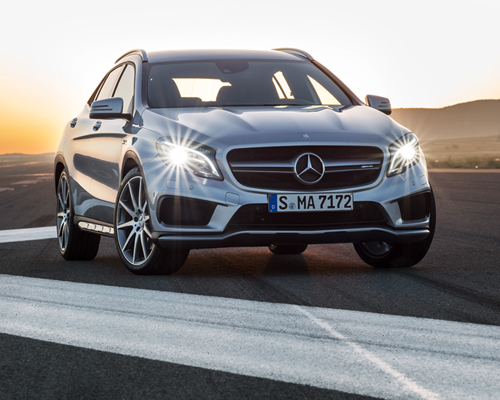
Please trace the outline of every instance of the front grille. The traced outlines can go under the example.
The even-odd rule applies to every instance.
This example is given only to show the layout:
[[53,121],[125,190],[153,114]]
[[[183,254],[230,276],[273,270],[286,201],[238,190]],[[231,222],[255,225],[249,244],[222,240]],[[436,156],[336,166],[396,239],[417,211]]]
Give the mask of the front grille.
[[386,218],[384,218],[384,213],[381,207],[378,203],[370,202],[355,202],[353,210],[349,211],[321,212],[287,212],[269,213],[267,204],[256,204],[243,206],[237,211],[228,224],[228,229],[235,228],[239,230],[271,230],[275,231],[286,230],[344,229],[366,226],[380,226],[386,224]]
[[[290,146],[288,147],[273,147],[234,149],[228,153],[227,160],[233,174],[237,181],[242,185],[254,188],[282,190],[311,190],[340,189],[361,186],[375,182],[380,174],[383,162],[383,153],[378,147],[360,146]],[[323,162],[325,169],[324,175],[317,183],[307,184],[299,180],[295,171],[295,165],[300,156],[307,153],[311,153],[320,157]]]

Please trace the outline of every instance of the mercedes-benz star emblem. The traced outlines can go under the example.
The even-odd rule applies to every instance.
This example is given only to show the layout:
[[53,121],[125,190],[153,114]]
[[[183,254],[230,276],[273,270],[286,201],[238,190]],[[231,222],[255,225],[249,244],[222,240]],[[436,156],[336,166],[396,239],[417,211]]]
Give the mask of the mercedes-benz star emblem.
[[299,156],[296,161],[294,167],[296,176],[300,182],[307,185],[311,185],[317,183],[323,176],[325,172],[325,167],[323,162],[320,157],[315,154],[311,153],[306,153]]

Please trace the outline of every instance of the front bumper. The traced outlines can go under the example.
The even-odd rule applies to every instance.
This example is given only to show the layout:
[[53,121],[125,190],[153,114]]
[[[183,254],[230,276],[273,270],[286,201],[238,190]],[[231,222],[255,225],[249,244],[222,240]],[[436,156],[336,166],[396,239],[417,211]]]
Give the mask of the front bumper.
[[[339,223],[328,222],[293,225],[288,223],[283,225],[263,222],[248,225],[244,223],[234,225],[235,215],[245,207],[261,207],[261,213],[268,211],[262,209],[267,203],[269,193],[281,193],[275,191],[255,189],[244,187],[232,178],[232,174],[220,164],[225,181],[218,181],[200,178],[182,171],[174,173],[165,171],[165,165],[158,157],[142,166],[148,191],[154,241],[161,247],[208,248],[227,247],[262,246],[273,244],[308,244],[383,241],[390,243],[408,243],[424,240],[429,233],[429,215],[410,220],[404,219],[407,214],[402,209],[403,199],[430,191],[425,160],[400,175],[388,178],[382,173],[377,181],[369,186],[335,191],[318,191],[318,193],[346,192],[353,193],[355,206],[369,203],[377,205],[383,218],[353,220],[345,219]],[[168,222],[162,215],[167,214],[161,205],[166,198],[173,199],[178,198],[208,204],[203,212],[195,213],[197,218],[203,220],[203,224],[199,226],[196,222],[185,223],[175,218],[182,212],[172,206],[171,214],[175,217]],[[337,214],[350,212],[335,212]],[[206,212],[211,213],[207,218]]]
[[166,235],[156,232],[153,236],[155,243],[164,248],[187,248],[191,249],[198,248],[241,247],[264,246],[272,244],[313,244],[382,241],[390,243],[409,243],[424,240],[429,234],[429,229],[409,230],[404,231],[381,227],[380,228],[369,227],[340,230],[316,231],[282,231],[278,232],[264,231],[248,231],[230,232],[213,235]]

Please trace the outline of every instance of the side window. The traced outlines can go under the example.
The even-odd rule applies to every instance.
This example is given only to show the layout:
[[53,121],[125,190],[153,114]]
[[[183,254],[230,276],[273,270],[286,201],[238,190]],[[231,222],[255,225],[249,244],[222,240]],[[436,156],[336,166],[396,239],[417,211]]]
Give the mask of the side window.
[[95,99],[93,100],[95,101],[104,99],[112,97],[112,92],[116,82],[121,73],[122,69],[123,71],[123,66],[121,66],[111,71],[103,84],[100,89],[99,93]]
[[123,113],[132,113],[133,109],[133,104],[135,79],[135,70],[132,65],[128,64],[125,69],[121,77],[112,97],[121,97],[123,100]]

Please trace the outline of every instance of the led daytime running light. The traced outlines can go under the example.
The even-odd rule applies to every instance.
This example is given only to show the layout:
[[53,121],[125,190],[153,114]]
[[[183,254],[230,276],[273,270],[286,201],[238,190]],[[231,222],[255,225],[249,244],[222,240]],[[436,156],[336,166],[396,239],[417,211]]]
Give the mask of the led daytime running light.
[[178,168],[186,170],[198,176],[206,178],[222,180],[222,177],[217,168],[215,162],[215,151],[207,146],[192,142],[187,146],[180,145],[169,142],[164,139],[160,139],[157,143],[158,152],[164,163],[171,168]]
[[420,151],[418,139],[413,133],[409,133],[391,145],[390,148],[391,157],[387,176],[389,177],[397,175],[402,173],[418,163],[420,159]]

